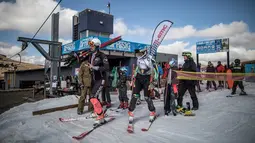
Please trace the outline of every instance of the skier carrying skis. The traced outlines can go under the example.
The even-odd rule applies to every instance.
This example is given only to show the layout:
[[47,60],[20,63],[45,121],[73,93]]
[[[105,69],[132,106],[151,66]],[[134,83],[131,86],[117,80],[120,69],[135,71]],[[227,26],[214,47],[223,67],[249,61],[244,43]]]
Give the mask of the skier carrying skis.
[[134,74],[135,79],[134,84],[134,88],[132,97],[130,102],[128,116],[129,114],[129,124],[128,129],[131,128],[132,128],[132,124],[134,116],[133,111],[135,110],[136,104],[137,101],[140,95],[140,92],[143,88],[144,92],[144,97],[148,105],[148,108],[150,112],[150,121],[152,121],[155,119],[156,115],[155,108],[152,100],[149,96],[149,92],[148,94],[150,83],[152,82],[153,74],[153,70],[152,57],[150,56],[149,55],[146,48],[145,49],[137,50],[135,50],[135,52],[138,56],[137,57],[137,65],[136,70]]
[[[186,91],[188,90],[190,94],[192,100],[193,106],[192,110],[198,110],[199,106],[198,100],[197,97],[195,90],[196,81],[192,80],[179,80],[179,90],[178,94],[179,94],[177,101],[178,102],[178,106],[181,107],[183,106],[182,101],[183,103],[183,97]],[[185,62],[182,67],[182,71],[195,72],[196,72],[196,65],[192,57],[191,58],[192,54],[189,52],[183,52],[182,55],[184,58],[184,62]]]
[[127,88],[126,81],[127,83],[127,78],[126,74],[127,70],[125,67],[121,67],[123,68],[120,68],[119,73],[119,80],[117,86],[117,87],[119,90],[119,98],[120,104],[118,108],[121,109],[119,108],[127,109],[128,107],[128,100],[129,100],[127,96]]
[[90,47],[91,51],[93,51],[92,55],[90,55],[90,62],[87,66],[91,68],[92,72],[92,89],[90,97],[90,101],[92,104],[94,109],[94,113],[98,114],[97,115],[97,117],[95,121],[95,124],[99,124],[104,122],[104,112],[101,104],[98,98],[99,95],[107,81],[106,71],[107,73],[109,69],[109,63],[107,58],[105,54],[99,51],[99,48],[101,44],[101,41],[97,38],[93,38],[92,40],[88,42],[88,43]]
[[175,60],[174,62],[173,60],[169,62],[169,63],[171,70],[171,74],[169,70],[169,73],[168,78],[166,82],[164,96],[165,102],[164,106],[165,114],[167,117],[172,110],[172,112],[175,117],[177,113],[176,110],[175,99],[178,95],[177,83],[178,85],[177,74],[175,71],[172,70],[178,70],[178,68],[175,64]]
[[[240,61],[240,59],[235,59],[233,67],[231,69],[233,74],[234,73],[244,73],[244,68],[245,67],[241,66]],[[243,82],[241,81],[234,81],[234,83],[232,89],[232,93],[231,93],[232,95],[236,94],[236,90],[237,84],[241,90],[240,96],[241,95],[247,95],[247,94],[244,90]]]

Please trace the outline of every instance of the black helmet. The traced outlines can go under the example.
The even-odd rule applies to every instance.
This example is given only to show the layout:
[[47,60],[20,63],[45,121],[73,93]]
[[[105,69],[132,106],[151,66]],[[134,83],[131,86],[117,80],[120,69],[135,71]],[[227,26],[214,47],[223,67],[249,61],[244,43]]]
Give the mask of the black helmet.
[[218,61],[219,66],[221,63],[221,61]]
[[240,59],[236,59],[234,60],[235,64],[240,64]]

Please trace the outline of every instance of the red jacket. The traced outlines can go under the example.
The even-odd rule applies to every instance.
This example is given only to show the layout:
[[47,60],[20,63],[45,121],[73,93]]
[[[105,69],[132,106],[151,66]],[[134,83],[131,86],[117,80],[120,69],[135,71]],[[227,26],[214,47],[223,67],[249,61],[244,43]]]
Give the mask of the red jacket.
[[218,72],[225,72],[225,67],[221,64],[219,65],[217,65],[216,70]]

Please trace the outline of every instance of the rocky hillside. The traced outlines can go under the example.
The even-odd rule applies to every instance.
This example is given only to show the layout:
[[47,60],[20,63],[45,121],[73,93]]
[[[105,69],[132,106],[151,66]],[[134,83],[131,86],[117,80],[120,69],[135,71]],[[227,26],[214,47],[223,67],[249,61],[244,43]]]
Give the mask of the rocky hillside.
[[3,80],[4,78],[4,74],[3,72],[9,71],[13,71],[16,67],[17,72],[19,70],[23,70],[34,69],[43,68],[43,66],[42,65],[38,65],[27,63],[16,61],[8,58],[4,55],[1,55],[0,53],[0,80]]

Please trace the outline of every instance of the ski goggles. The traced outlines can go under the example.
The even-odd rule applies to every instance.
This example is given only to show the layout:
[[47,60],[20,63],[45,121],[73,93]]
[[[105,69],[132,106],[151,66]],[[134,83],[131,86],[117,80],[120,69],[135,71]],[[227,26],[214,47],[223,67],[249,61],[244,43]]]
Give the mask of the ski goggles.
[[88,41],[88,45],[92,47],[94,47],[95,46],[93,41]]

